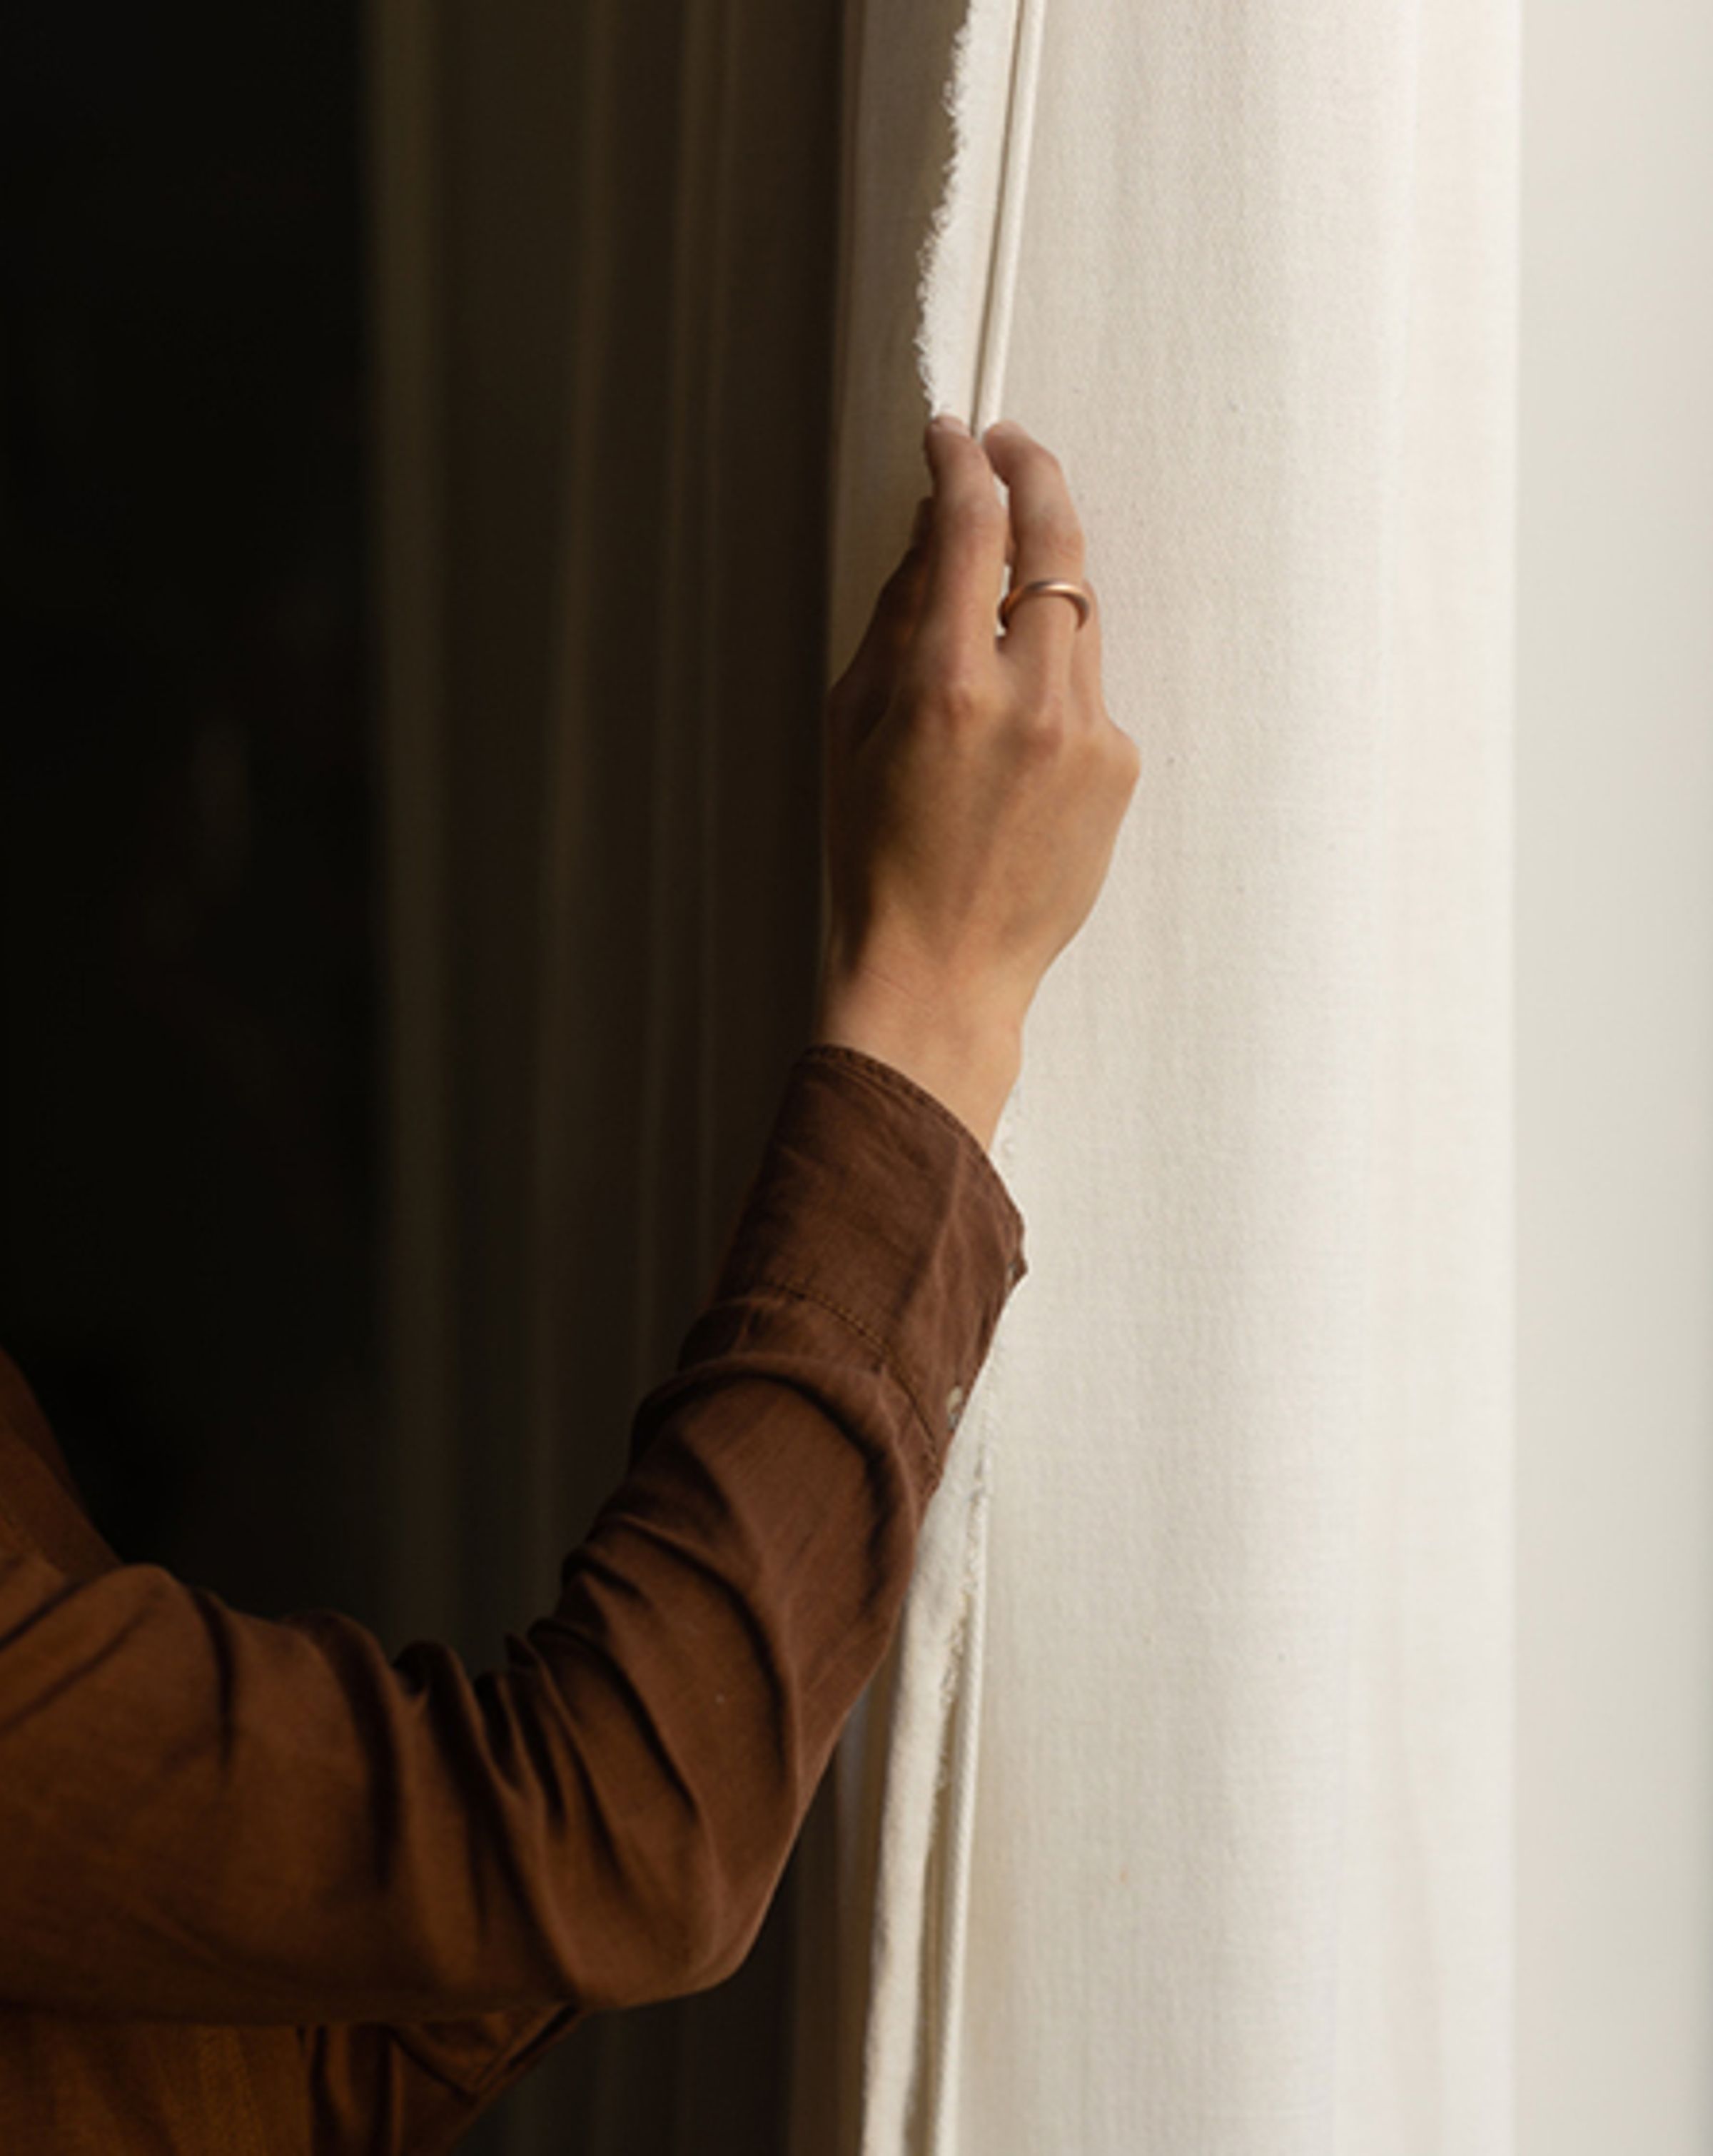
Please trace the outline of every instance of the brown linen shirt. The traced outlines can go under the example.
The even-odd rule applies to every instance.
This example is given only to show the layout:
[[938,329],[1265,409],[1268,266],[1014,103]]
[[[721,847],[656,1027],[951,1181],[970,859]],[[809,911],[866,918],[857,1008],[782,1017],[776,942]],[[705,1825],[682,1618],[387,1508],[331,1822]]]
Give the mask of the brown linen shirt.
[[735,1969],[752,1942],[839,1729],[889,1645],[952,1430],[1023,1262],[1022,1219],[973,1132],[901,1071],[849,1048],[817,1043],[799,1055],[712,1286],[669,1375],[635,1410],[629,1472],[563,1565],[556,1606],[506,1643],[507,1666],[471,1676],[446,1645],[415,1641],[390,1661],[373,1634],[329,1610],[260,1620],[150,1563],[121,1563],[96,1531],[25,1383],[0,1355],[0,2150],[37,2156],[402,2156],[443,2150],[585,2015],[706,1987]]

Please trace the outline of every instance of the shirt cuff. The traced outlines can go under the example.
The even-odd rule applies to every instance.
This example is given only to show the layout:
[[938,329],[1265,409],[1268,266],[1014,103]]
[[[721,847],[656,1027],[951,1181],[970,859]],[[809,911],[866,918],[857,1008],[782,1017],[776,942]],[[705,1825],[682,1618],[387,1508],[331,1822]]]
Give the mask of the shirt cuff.
[[721,1263],[710,1300],[717,1303],[764,1287],[807,1296],[842,1317],[877,1348],[912,1402],[928,1442],[936,1478],[1010,1293],[1026,1274],[1023,1218],[977,1136],[949,1107],[893,1066],[843,1044],[818,1043],[803,1050],[792,1067],[773,1126]]

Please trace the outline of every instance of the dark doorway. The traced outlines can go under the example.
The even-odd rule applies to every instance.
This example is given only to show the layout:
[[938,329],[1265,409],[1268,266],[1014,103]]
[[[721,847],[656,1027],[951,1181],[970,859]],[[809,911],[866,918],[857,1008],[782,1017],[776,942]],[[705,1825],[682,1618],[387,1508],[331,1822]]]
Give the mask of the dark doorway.
[[360,13],[342,0],[228,7],[180,0],[41,0],[7,9],[0,34],[0,813],[3,813],[4,1170],[0,1170],[0,1339],[35,1387],[109,1541],[265,1614],[326,1601],[375,1622],[374,1453],[378,1427],[376,788],[366,671]]

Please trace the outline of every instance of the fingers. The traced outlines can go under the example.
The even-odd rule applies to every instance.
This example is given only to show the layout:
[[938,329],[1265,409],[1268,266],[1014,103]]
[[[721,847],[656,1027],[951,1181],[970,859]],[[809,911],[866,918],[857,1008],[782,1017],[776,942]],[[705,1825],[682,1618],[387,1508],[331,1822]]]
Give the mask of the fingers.
[[[1081,526],[1059,459],[1014,421],[1002,420],[989,427],[982,439],[988,457],[1008,490],[1009,522],[1015,539],[1011,588],[1044,579],[1082,583],[1085,547]],[[1042,692],[1069,679],[1074,648],[1095,629],[1092,617],[1087,629],[1079,631],[1079,610],[1069,598],[1043,596],[1029,599],[1013,612],[1002,645],[1005,656]]]
[[933,504],[931,495],[919,501],[905,551],[880,591],[869,622],[836,691],[843,702],[858,701],[878,683],[891,676],[910,641],[921,607],[927,562],[927,541]]
[[923,497],[917,504],[905,553],[881,588],[870,625],[870,638],[895,651],[908,636],[921,609],[928,562],[928,542],[933,506],[931,497]]
[[1094,584],[1085,575],[1081,580],[1092,603],[1087,621],[1076,629],[1074,608],[1071,659],[1071,678],[1074,685],[1090,695],[1095,705],[1104,709],[1101,683],[1101,611]]
[[[1018,608],[1002,638],[997,613],[1008,570],[1012,588],[1044,578],[1083,583],[1084,543],[1080,524],[1058,459],[1014,421],[1000,421],[978,442],[960,426],[929,425],[923,437],[934,492],[919,502],[906,552],[881,590],[865,634],[838,692],[841,708],[863,706],[877,684],[891,680],[908,649],[929,679],[970,682],[1003,656],[1028,701],[1045,706],[1071,688],[1079,708],[1100,710],[1099,623],[1094,615],[1080,629],[1078,610],[1068,599],[1039,597]],[[995,479],[1004,480],[1009,503],[1002,498]]]
[[967,431],[930,423],[923,439],[934,485],[926,585],[920,627],[921,645],[935,664],[959,668],[988,663],[993,652],[996,612],[1007,557],[1008,521],[986,451]]

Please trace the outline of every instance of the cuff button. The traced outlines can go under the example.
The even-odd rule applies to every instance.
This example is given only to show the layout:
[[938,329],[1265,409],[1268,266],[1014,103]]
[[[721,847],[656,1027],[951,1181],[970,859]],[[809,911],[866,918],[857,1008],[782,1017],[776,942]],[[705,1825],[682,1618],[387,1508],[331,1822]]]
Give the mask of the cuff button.
[[946,1409],[949,1429],[955,1430],[960,1420],[966,1399],[964,1389],[961,1386],[954,1386],[947,1396]]

